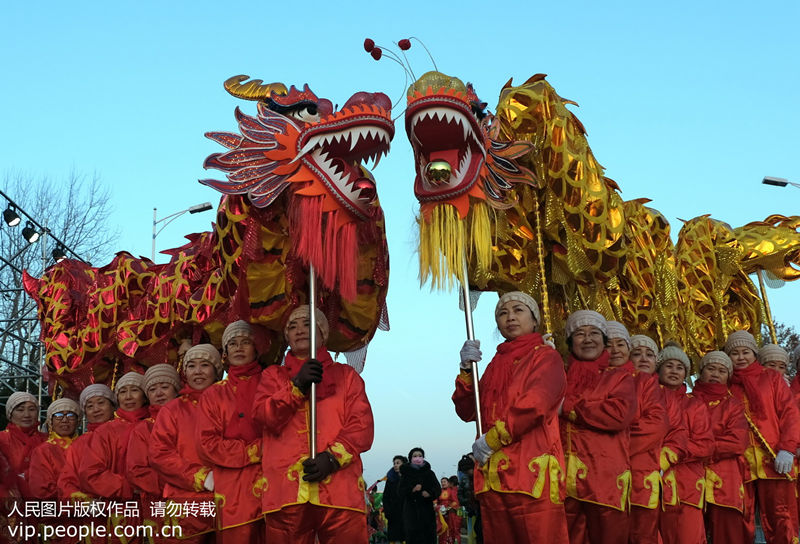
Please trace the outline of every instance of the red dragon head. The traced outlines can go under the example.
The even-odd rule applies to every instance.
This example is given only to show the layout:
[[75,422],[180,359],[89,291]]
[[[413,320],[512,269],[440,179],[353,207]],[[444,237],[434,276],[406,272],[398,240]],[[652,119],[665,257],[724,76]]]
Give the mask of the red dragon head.
[[231,151],[213,154],[206,159],[204,166],[227,172],[228,181],[204,180],[200,182],[227,194],[246,194],[252,204],[258,207],[268,207],[291,183],[297,183],[297,193],[306,196],[323,196],[323,211],[345,210],[357,220],[374,219],[377,196],[374,178],[361,163],[370,160],[377,162],[388,150],[394,131],[389,98],[385,94],[360,92],[354,95],[336,112],[329,100],[319,98],[305,85],[302,91],[279,84],[263,85],[261,79],[242,84],[249,76],[239,75],[226,80],[225,87],[235,97],[258,101],[257,116],[253,117],[235,110],[241,133],[210,132],[206,135]]

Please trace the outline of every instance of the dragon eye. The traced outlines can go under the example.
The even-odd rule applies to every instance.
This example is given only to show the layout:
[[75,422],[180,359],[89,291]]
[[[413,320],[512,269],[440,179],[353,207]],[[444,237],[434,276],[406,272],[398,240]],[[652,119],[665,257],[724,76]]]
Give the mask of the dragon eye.
[[316,104],[309,104],[311,105],[304,106],[292,112],[291,112],[290,116],[297,120],[308,123],[313,122],[319,121],[320,117],[318,112],[318,108]]

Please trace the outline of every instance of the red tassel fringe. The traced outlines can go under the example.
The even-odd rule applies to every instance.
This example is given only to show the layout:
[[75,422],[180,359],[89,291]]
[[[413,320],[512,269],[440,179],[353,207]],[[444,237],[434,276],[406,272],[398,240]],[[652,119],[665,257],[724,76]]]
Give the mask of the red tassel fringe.
[[358,241],[357,224],[347,223],[337,229],[337,214],[344,212],[338,211],[322,213],[322,197],[299,197],[294,199],[290,206],[290,227],[294,235],[294,252],[302,262],[314,265],[323,288],[333,291],[337,288],[340,295],[347,300],[355,300],[358,269]]

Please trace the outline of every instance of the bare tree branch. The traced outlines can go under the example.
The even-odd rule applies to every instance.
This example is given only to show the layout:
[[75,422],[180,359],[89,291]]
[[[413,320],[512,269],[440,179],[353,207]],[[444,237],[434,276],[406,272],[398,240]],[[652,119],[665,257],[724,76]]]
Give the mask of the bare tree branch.
[[[119,235],[119,227],[113,226],[110,191],[97,174],[88,175],[72,171],[60,180],[14,171],[5,173],[1,182],[2,190],[20,206],[24,211],[58,238],[85,261],[98,263],[110,260]],[[44,269],[54,264],[51,252],[57,246],[51,237],[45,236],[31,245],[20,234],[26,223],[24,215],[17,210],[22,220],[15,228],[0,222],[0,256],[9,261],[13,267],[0,261],[0,319],[8,321],[2,323],[2,330],[9,330],[7,334],[0,333],[0,374],[7,378],[20,373],[22,368],[30,369],[32,376],[40,372],[38,356],[39,327],[37,321],[19,321],[19,317],[36,317],[36,305],[22,290],[22,276],[16,269],[23,270],[36,277],[40,277]],[[6,379],[0,386],[0,398],[8,395],[6,384],[16,382]],[[4,210],[7,203],[0,202]]]

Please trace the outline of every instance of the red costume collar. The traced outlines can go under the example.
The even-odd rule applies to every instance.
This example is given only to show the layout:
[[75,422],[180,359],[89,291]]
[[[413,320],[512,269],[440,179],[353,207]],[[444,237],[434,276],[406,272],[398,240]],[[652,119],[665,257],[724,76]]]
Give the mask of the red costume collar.
[[179,393],[179,397],[185,397],[189,400],[193,402],[197,402],[202,394],[204,390],[198,390],[193,388],[188,385],[184,385],[184,386]]
[[241,379],[247,377],[251,377],[260,373],[263,370],[258,361],[251,361],[253,362],[243,365],[231,365],[227,370],[229,378]]
[[38,428],[35,424],[29,427],[21,427],[15,424],[9,422],[6,428],[10,433],[16,436],[21,438],[26,437],[30,437],[39,434]]
[[721,400],[729,395],[727,384],[701,382],[697,382],[693,389],[693,395],[706,403]]
[[602,373],[609,368],[610,355],[607,350],[603,350],[599,358],[593,361],[585,361],[577,359],[570,353],[568,359],[567,382],[567,396],[574,395],[579,395],[582,391],[595,387],[599,381]]
[[122,419],[130,423],[134,423],[140,420],[144,419],[148,417],[150,413],[147,406],[145,406],[133,411],[129,411],[119,408],[116,411],[116,418]]

